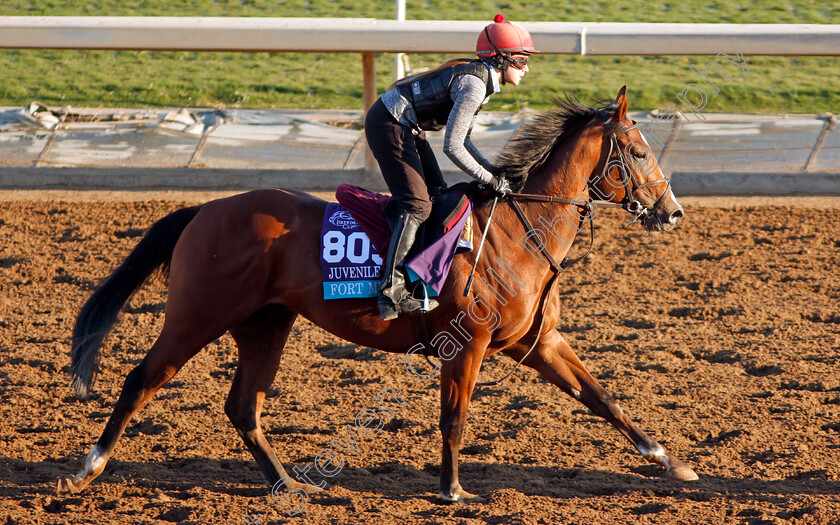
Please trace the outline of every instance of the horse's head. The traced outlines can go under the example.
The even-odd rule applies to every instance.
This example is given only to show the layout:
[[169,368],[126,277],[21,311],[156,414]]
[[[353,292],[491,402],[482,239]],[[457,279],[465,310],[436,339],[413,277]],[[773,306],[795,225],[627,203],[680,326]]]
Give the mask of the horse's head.
[[642,222],[647,231],[671,230],[684,214],[683,208],[678,203],[670,187],[670,182],[666,179],[650,146],[643,136],[636,123],[627,117],[627,107],[626,88],[622,87],[616,99],[614,112],[610,115],[608,111],[601,110],[604,131],[603,164],[603,169],[590,180],[590,189],[594,197],[620,204]]

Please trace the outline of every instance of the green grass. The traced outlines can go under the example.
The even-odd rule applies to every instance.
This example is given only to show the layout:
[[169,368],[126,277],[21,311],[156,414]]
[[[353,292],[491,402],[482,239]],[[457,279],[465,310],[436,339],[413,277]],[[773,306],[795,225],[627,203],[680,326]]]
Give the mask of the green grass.
[[[317,108],[352,109],[361,108],[362,88],[361,60],[358,54],[304,54],[0,50],[0,105],[23,106],[34,99],[55,106],[128,107],[172,107]],[[840,23],[840,7],[835,2],[770,0],[757,2],[695,0],[642,2],[623,0],[518,2],[407,0],[408,19],[490,19],[499,11],[513,20],[615,22],[750,23]],[[489,110],[515,110],[526,105],[535,109],[549,108],[553,97],[568,92],[587,102],[612,97],[626,83],[632,110],[650,110],[676,103],[675,97],[686,84],[698,81],[689,68],[692,63],[702,68],[713,56],[584,57],[563,55],[535,56],[530,73],[519,87],[508,86],[490,101]],[[840,92],[834,88],[840,57],[746,57],[751,74],[746,79],[731,64],[732,81],[719,83],[722,92],[710,97],[704,112],[796,113],[840,112]],[[353,0],[297,0],[175,1],[53,0],[47,1],[3,0],[0,16],[45,15],[78,16],[187,16],[356,17],[393,18],[393,1]],[[381,93],[393,80],[393,54],[377,55],[378,87]],[[434,66],[450,56],[411,55],[412,67]],[[720,52],[733,54],[732,42],[722,41]]]

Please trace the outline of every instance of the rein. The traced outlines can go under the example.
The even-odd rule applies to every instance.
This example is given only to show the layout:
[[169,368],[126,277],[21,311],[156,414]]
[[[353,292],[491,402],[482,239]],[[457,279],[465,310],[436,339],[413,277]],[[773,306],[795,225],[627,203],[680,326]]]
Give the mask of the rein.
[[[659,181],[638,185],[627,168],[627,161],[618,143],[617,136],[635,129],[639,126],[635,123],[611,134],[610,139],[610,149],[601,177],[605,180],[612,165],[613,152],[616,151],[617,164],[625,190],[625,194],[621,204],[603,200],[589,199],[584,201],[538,194],[512,193],[508,195],[508,200],[527,232],[536,230],[520,206],[519,201],[543,202],[573,205],[583,209],[586,215],[581,220],[590,219],[590,246],[582,256],[571,260],[565,257],[560,264],[555,260],[542,241],[537,242],[541,253],[549,263],[554,273],[545,289],[540,322],[534,342],[526,353],[510,370],[505,376],[495,381],[477,383],[477,386],[499,385],[514,373],[536,347],[542,335],[546,311],[556,282],[561,272],[587,257],[594,247],[594,216],[593,205],[625,209],[635,215],[628,225],[650,214],[650,210],[634,198],[635,191],[650,184],[658,183]],[[601,110],[602,117],[606,123],[609,116]],[[667,194],[667,189],[654,206]]]
[[[505,200],[509,203],[527,232],[535,231],[534,227],[523,211],[519,202],[542,202],[572,205],[583,209],[584,214],[580,221],[588,219],[590,223],[590,246],[583,255],[574,259],[564,258],[559,264],[540,239],[537,244],[541,254],[548,262],[553,272],[552,276],[543,291],[541,317],[534,342],[522,358],[501,378],[495,381],[476,383],[476,386],[499,385],[514,373],[536,347],[542,337],[547,308],[560,274],[566,269],[586,258],[591,252],[594,246],[594,207],[602,206],[606,208],[621,208],[634,215],[628,226],[640,218],[645,218],[651,215],[652,211],[635,198],[635,193],[643,187],[665,181],[668,187],[659,199],[652,205],[654,209],[670,189],[670,181],[663,179],[639,185],[633,177],[628,168],[628,161],[618,142],[617,137],[639,127],[635,123],[610,134],[610,149],[600,177],[605,180],[612,168],[618,167],[625,193],[620,203],[596,199],[570,199],[539,194],[510,193]],[[427,340],[424,326],[422,330],[417,329],[418,334],[422,334],[421,340]],[[600,114],[606,123],[609,119],[609,115],[601,109]],[[426,359],[431,364],[428,353],[424,352]],[[429,346],[424,341],[424,351]],[[422,320],[417,319],[418,324],[424,324]]]
[[584,255],[572,260],[565,258],[559,264],[548,250],[542,241],[537,242],[541,253],[546,259],[554,272],[545,289],[542,304],[540,323],[533,343],[525,354],[506,375],[495,381],[477,383],[477,386],[495,386],[499,385],[514,373],[535,348],[542,336],[546,311],[559,276],[565,269],[584,259],[591,251],[594,245],[594,222],[591,201],[580,202],[568,199],[535,194],[523,194],[511,193],[508,200],[528,233],[535,230],[532,224],[523,211],[518,200],[527,200],[570,204],[583,208],[590,223],[590,246]]

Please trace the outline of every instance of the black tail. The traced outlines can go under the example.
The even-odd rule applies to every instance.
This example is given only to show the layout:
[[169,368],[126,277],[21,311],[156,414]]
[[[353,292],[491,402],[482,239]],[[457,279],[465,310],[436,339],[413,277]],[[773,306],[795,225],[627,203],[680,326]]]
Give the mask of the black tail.
[[72,338],[71,365],[72,384],[81,400],[87,398],[99,366],[99,349],[104,338],[116,322],[119,312],[132,295],[156,269],[161,267],[168,268],[176,243],[186,227],[198,213],[200,206],[195,206],[176,211],[155,223],[125,260],[98,288],[83,307],[76,321]]

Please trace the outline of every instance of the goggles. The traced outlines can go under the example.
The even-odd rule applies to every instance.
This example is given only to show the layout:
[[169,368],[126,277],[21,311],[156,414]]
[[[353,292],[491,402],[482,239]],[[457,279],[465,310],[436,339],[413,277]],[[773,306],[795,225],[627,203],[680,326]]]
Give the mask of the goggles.
[[526,56],[522,57],[512,57],[510,60],[511,65],[517,69],[523,70],[528,64],[529,57]]

